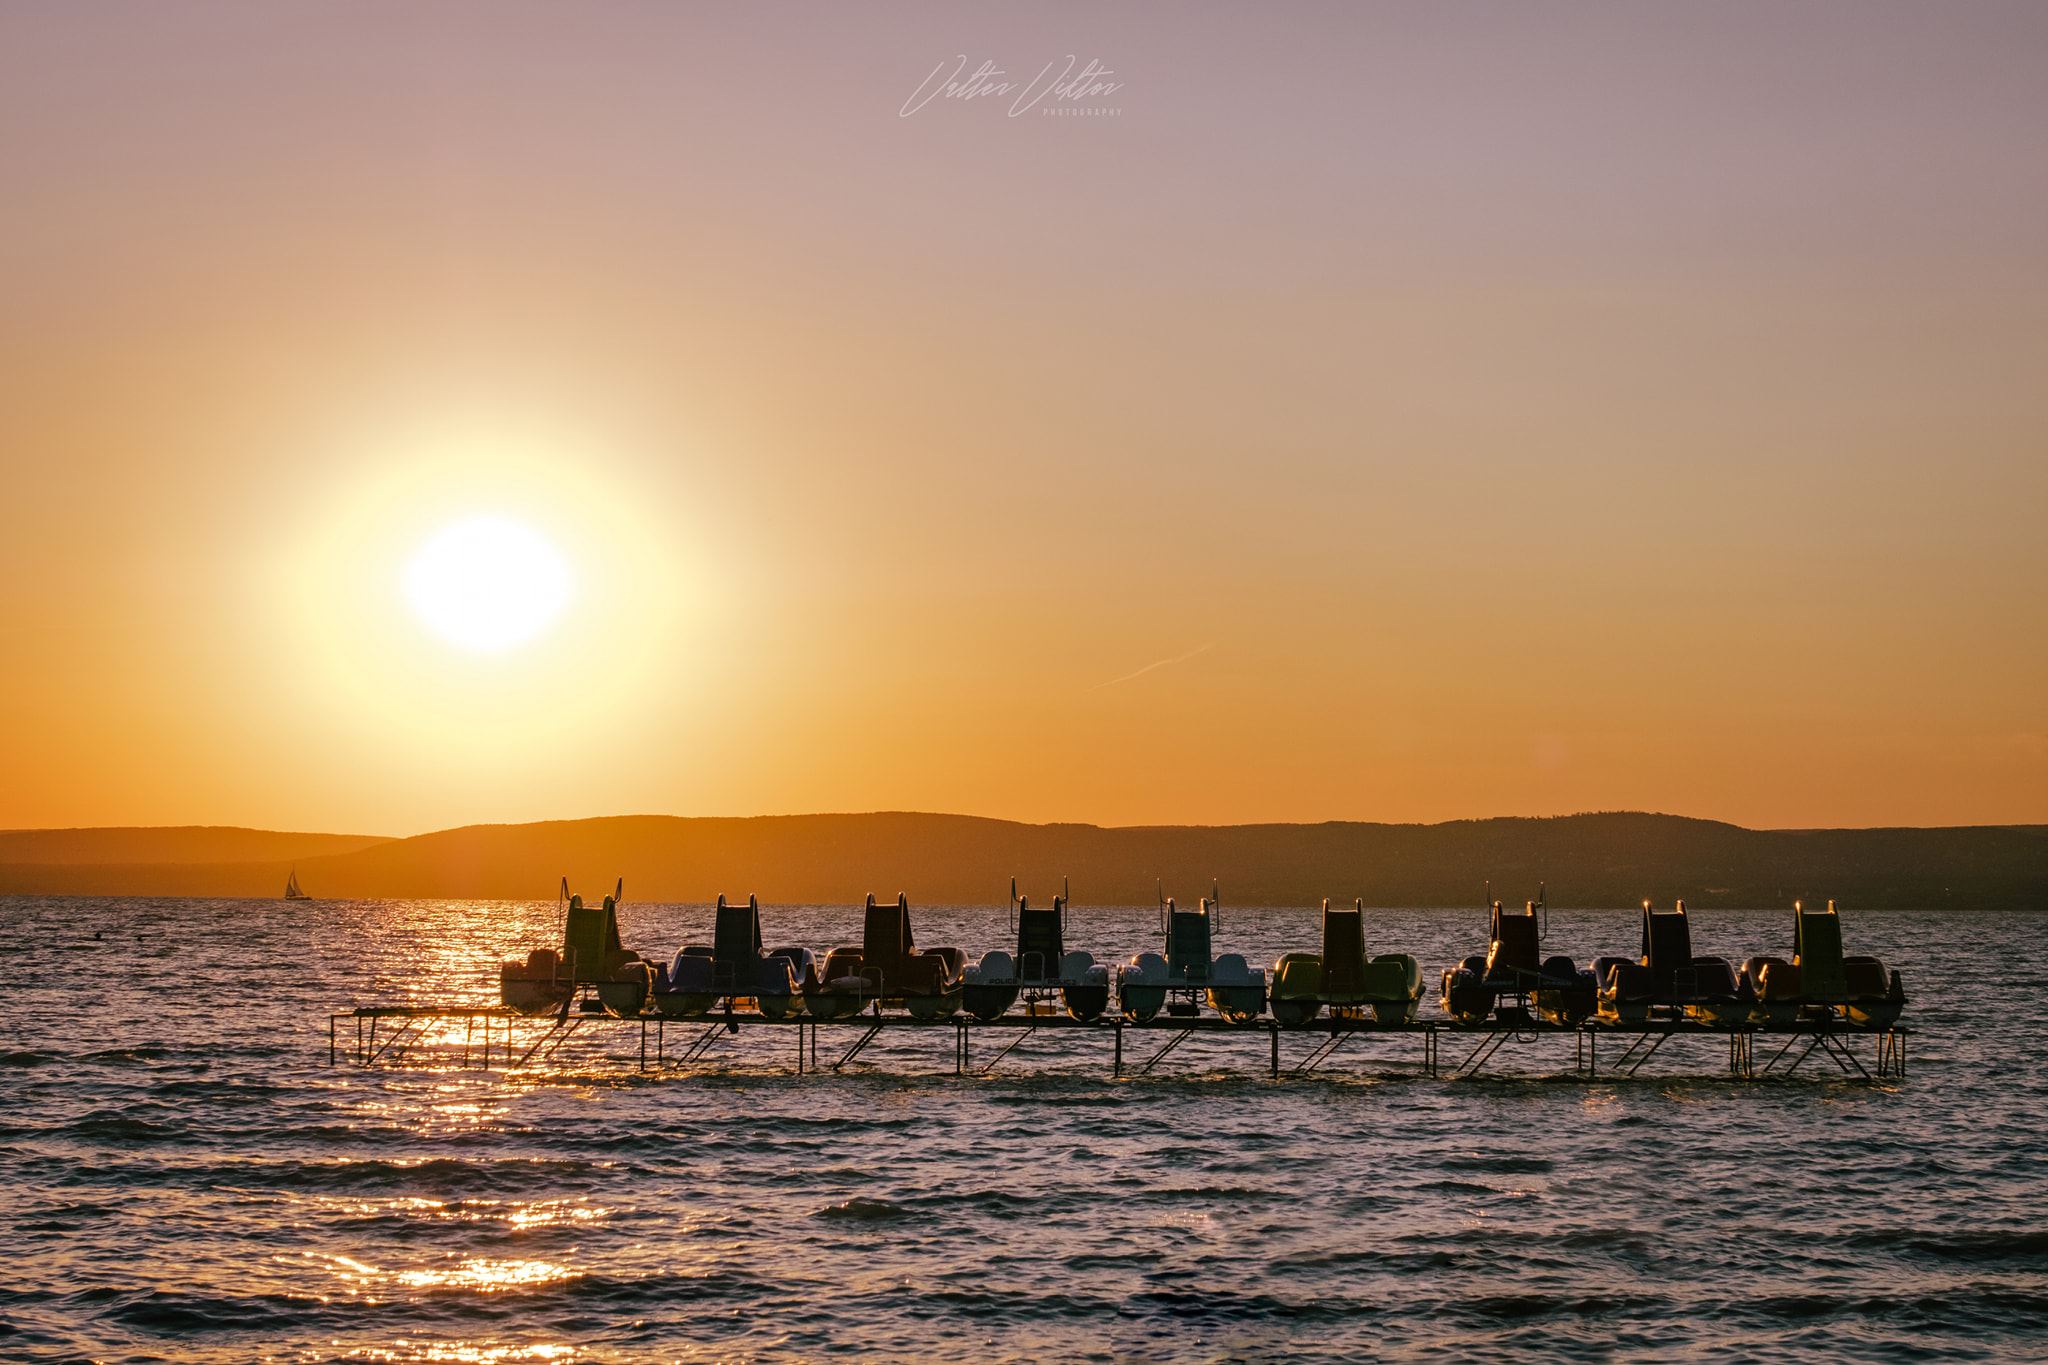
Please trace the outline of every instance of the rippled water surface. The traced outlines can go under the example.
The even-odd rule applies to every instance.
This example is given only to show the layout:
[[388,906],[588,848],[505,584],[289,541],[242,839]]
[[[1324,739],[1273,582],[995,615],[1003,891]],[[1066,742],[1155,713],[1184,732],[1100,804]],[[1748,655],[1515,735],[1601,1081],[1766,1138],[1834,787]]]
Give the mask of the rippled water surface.
[[[327,1011],[370,1001],[492,1000],[494,962],[553,934],[554,906],[537,904],[0,900],[9,952],[0,1038],[0,1224],[9,1235],[0,1295],[0,1356],[10,1359],[593,1360],[829,1354],[1216,1360],[1276,1355],[1750,1359],[2038,1359],[2048,1356],[2048,1172],[2044,1172],[2047,919],[2028,915],[1851,913],[1847,941],[1906,972],[1911,1071],[1904,1082],[1850,1083],[1816,1057],[1788,1080],[1730,1081],[1716,1040],[1677,1039],[1632,1080],[1574,1080],[1570,1039],[1546,1038],[1502,1053],[1500,1074],[1453,1081],[1418,1078],[1415,1038],[1362,1042],[1315,1076],[1270,1080],[1263,1037],[1193,1038],[1142,1079],[1110,1080],[1107,1036],[1036,1035],[989,1077],[955,1078],[950,1029],[890,1032],[842,1074],[796,1076],[793,1032],[753,1029],[715,1043],[716,1070],[640,1075],[637,1028],[566,1049],[547,1070],[510,1075],[441,1062],[391,1071],[327,1065]],[[1484,944],[1477,910],[1378,913],[1372,949],[1415,951],[1428,974]],[[1695,912],[1697,948],[1734,957],[1789,948],[1789,912]],[[1314,911],[1237,911],[1217,943],[1262,961],[1316,944]],[[627,905],[627,942],[653,956],[708,937],[707,908]],[[1632,947],[1634,918],[1619,912],[1555,913],[1548,948],[1584,957]],[[1070,944],[1117,957],[1154,944],[1149,912],[1077,909]],[[859,936],[851,908],[768,908],[768,940],[822,946]],[[1004,911],[918,908],[920,943],[998,947]]]

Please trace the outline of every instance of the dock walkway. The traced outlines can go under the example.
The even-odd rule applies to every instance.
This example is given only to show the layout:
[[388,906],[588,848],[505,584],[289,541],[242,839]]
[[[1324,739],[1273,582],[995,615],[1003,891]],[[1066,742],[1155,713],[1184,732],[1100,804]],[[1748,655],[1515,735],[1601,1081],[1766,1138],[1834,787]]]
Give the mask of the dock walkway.
[[[1085,1023],[1060,1014],[1008,1014],[987,1022],[964,1016],[926,1023],[902,1015],[867,1013],[837,1020],[773,1019],[742,1011],[685,1019],[573,1011],[563,1016],[527,1016],[497,1005],[363,1006],[330,1014],[328,1062],[373,1066],[450,1064],[517,1071],[549,1064],[573,1042],[602,1041],[605,1059],[649,1074],[729,1065],[732,1051],[718,1046],[757,1030],[794,1032],[797,1074],[841,1072],[885,1032],[951,1038],[953,1076],[986,1076],[1040,1033],[1105,1041],[1114,1078],[1150,1074],[1190,1037],[1259,1041],[1272,1078],[1305,1076],[1330,1066],[1342,1051],[1361,1052],[1373,1044],[1419,1045],[1420,1059],[1406,1063],[1422,1076],[1450,1079],[1479,1075],[1507,1048],[1527,1049],[1554,1037],[1573,1039],[1573,1074],[1588,1079],[1602,1076],[1603,1046],[1609,1076],[1633,1076],[1673,1039],[1715,1038],[1726,1046],[1726,1075],[1738,1079],[1791,1075],[1816,1054],[1846,1076],[1867,1081],[1904,1077],[1908,1029],[1811,1020],[1785,1025],[1717,1026],[1686,1019],[1654,1019],[1637,1024],[1590,1020],[1577,1026],[1496,1021],[1465,1025],[1447,1020],[1384,1024],[1369,1019],[1320,1017],[1300,1027],[1283,1027],[1269,1018],[1239,1025],[1214,1016],[1159,1017],[1142,1025],[1110,1017]],[[1866,1066],[1858,1050],[1870,1050],[1875,1068]],[[1768,1060],[1756,1065],[1759,1041]]]

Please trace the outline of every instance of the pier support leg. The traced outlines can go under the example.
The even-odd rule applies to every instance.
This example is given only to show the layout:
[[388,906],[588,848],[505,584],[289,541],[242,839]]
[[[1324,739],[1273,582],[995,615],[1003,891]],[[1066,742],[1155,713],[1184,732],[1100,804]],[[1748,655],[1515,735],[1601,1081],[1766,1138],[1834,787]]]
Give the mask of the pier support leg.
[[981,1068],[979,1074],[988,1075],[1000,1061],[1037,1031],[1034,1023],[1022,1029],[1011,1043],[1002,1048],[990,1062]]
[[1278,1079],[1280,1075],[1280,1047],[1279,1032],[1277,1024],[1269,1024],[1268,1029],[1271,1046],[1271,1075],[1273,1079]]
[[[1655,1036],[1655,1040],[1648,1049],[1643,1052],[1628,1069],[1627,1074],[1633,1076],[1661,1047],[1673,1035],[1667,1032]],[[1620,1063],[1616,1063],[1616,1069],[1619,1069]]]
[[832,1064],[832,1070],[837,1071],[853,1060],[882,1029],[883,1025],[878,1022],[870,1024],[868,1028],[840,1059]]
[[1904,1035],[1896,1030],[1888,1028],[1878,1035],[1878,1069],[1877,1074],[1880,1079],[1891,1077],[1903,1077],[1905,1073],[1905,1044]]
[[1512,1030],[1497,1030],[1489,1031],[1485,1039],[1453,1070],[1453,1077],[1475,1075],[1514,1035]]
[[1156,1051],[1138,1070],[1138,1074],[1148,1074],[1153,1066],[1172,1051],[1192,1033],[1193,1029],[1181,1029],[1167,1043]]

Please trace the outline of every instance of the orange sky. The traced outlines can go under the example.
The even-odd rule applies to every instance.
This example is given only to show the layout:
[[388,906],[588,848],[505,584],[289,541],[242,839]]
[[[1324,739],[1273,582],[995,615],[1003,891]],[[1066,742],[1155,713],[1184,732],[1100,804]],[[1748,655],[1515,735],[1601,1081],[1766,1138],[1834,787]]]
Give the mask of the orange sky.
[[[2048,11],[2025,5],[1441,6],[945,6],[9,6],[0,16],[0,626],[12,651],[0,681],[0,826],[196,822],[401,833],[459,823],[635,811],[719,813],[908,808],[1103,822],[1441,818],[1631,806],[1778,825],[2048,821],[2048,157]],[[530,646],[479,658],[425,632],[397,589],[406,555],[439,525],[480,512],[523,519],[556,539],[578,582],[561,622]],[[935,65],[963,52],[1026,76],[1071,51],[1115,70],[1114,116],[1010,118],[999,100],[902,104]]]

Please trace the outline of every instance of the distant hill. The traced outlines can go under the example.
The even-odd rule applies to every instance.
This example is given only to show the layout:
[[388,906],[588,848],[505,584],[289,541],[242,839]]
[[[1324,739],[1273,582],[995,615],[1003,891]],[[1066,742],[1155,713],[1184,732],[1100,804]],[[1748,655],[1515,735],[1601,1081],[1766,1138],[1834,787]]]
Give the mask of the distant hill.
[[58,864],[211,864],[257,862],[328,856],[353,852],[389,840],[380,836],[277,832],[234,827],[175,826],[171,827],[116,827],[19,830],[0,830],[0,865],[23,863]]
[[[1301,905],[1362,895],[1371,905],[1473,905],[1489,878],[1499,896],[1520,901],[1547,880],[1553,905],[1606,907],[1681,897],[1702,905],[1777,906],[1795,897],[1835,897],[1857,906],[2048,908],[2048,826],[1766,831],[1668,815],[1611,813],[1404,825],[1354,823],[1116,827],[1040,825],[936,814],[876,813],[745,818],[638,816],[460,828],[396,840],[215,830],[67,831],[0,833],[0,893],[274,897],[292,864],[313,896],[549,899],[560,876],[593,891],[623,875],[630,897],[645,901],[705,901],[722,892],[784,903],[856,902],[869,891],[926,903],[1001,903],[1013,873],[1027,893],[1048,896],[1067,875],[1081,904],[1149,904],[1156,879],[1181,898],[1199,895],[1217,878],[1228,901],[1242,905]],[[79,849],[145,850],[132,860],[87,860]]]

